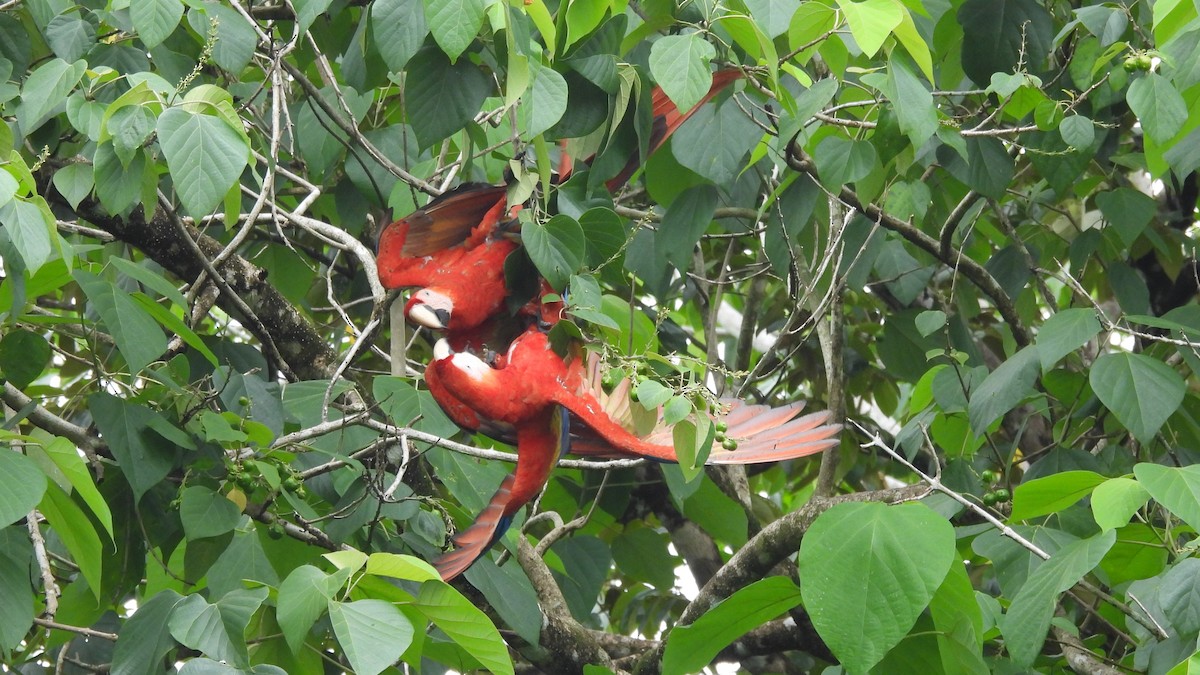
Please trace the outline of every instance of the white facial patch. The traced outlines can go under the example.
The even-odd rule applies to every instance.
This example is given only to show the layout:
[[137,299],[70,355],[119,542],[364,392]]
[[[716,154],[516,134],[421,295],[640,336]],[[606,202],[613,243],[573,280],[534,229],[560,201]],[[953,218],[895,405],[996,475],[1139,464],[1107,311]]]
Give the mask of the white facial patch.
[[491,374],[491,368],[476,356],[466,353],[456,353],[451,358],[451,365],[463,372],[479,383]]

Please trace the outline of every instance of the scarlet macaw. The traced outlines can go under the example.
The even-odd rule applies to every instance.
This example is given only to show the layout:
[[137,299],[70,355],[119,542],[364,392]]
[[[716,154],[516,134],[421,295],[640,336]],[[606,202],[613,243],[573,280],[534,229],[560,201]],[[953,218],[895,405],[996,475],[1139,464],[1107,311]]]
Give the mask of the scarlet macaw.
[[[506,186],[469,183],[439,197],[425,207],[385,227],[379,238],[377,253],[380,280],[385,288],[420,287],[405,305],[406,316],[416,324],[437,330],[474,328],[499,312],[509,292],[504,282],[503,262],[519,245],[511,238],[500,233],[502,223],[514,217],[520,206],[515,206],[505,214]],[[743,74],[737,68],[715,72],[709,92],[691,109],[682,113],[658,86],[652,90],[653,126],[647,152],[653,153],[702,105]],[[636,152],[616,176],[605,182],[609,191],[615,191],[631,177],[641,163]],[[570,161],[565,155],[558,180],[564,180],[571,174]]]
[[[618,420],[627,401],[628,381],[623,381],[611,395],[601,392],[597,371],[586,372],[578,358],[567,362],[551,349],[545,334],[530,326],[492,366],[470,353],[453,351],[447,340],[438,340],[433,361],[427,369],[448,395],[479,418],[510,426],[516,431],[518,461],[515,473],[507,478],[475,523],[454,540],[459,547],[434,563],[447,581],[471,565],[503,531],[512,515],[539,492],[568,441],[572,452],[607,457],[644,457],[667,462],[677,462],[669,427],[660,427],[644,438],[632,432]],[[739,464],[768,462],[807,456],[834,446],[840,425],[828,424],[830,413],[825,411],[798,417],[803,402],[775,409],[728,400],[713,418],[726,424],[726,436],[737,443],[737,450],[712,450],[707,464]],[[575,424],[568,436],[565,409]]]
[[377,246],[378,277],[385,288],[421,287],[406,304],[406,315],[417,324],[436,328],[471,330],[499,312],[508,293],[504,282],[504,259],[520,245],[503,232],[503,226],[521,209],[520,204],[506,210],[506,186],[466,183],[442,195],[424,207],[388,225],[381,231]]

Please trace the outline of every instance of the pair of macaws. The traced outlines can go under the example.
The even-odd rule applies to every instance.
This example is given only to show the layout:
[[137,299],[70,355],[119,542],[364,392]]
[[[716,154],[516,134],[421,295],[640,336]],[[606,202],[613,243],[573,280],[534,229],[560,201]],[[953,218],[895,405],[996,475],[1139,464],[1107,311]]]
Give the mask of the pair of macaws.
[[[670,427],[661,422],[645,436],[632,432],[630,382],[625,379],[608,393],[602,387],[598,359],[564,358],[551,349],[543,328],[561,318],[563,304],[535,298],[512,318],[506,313],[505,259],[521,245],[509,227],[522,205],[507,206],[507,185],[465,184],[439,197],[425,207],[386,226],[379,236],[377,252],[379,276],[385,288],[417,287],[404,309],[411,322],[443,333],[424,376],[432,396],[458,425],[516,445],[519,462],[472,525],[452,539],[456,548],[433,563],[446,581],[456,577],[487,551],[508,526],[516,512],[541,491],[563,450],[595,457],[644,457],[665,462],[677,462]],[[840,426],[828,423],[828,411],[797,417],[804,403],[775,408],[730,400],[710,415],[736,446],[736,450],[713,449],[708,464],[740,464],[776,461],[809,455],[836,445]],[[681,113],[657,86],[652,93],[654,124],[648,150],[655,151],[697,108],[742,75],[733,69],[715,72],[711,90],[696,107]],[[505,351],[486,361],[475,354],[491,348],[493,336],[516,323],[516,335]],[[605,186],[616,190],[638,169],[636,156]],[[542,297],[552,292],[542,279]]]

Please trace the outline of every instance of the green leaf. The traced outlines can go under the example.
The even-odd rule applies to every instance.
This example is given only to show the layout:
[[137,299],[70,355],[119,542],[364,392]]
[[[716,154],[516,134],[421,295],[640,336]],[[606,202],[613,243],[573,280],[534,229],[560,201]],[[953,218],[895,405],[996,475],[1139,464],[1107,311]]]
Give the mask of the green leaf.
[[603,19],[611,4],[611,0],[569,0],[566,9],[566,39],[563,49],[567,49],[593,31]]
[[140,603],[137,610],[124,624],[119,632],[112,660],[112,675],[142,675],[160,668],[164,657],[175,644],[168,626],[168,620],[175,608],[184,598],[172,589],[163,589]]
[[240,73],[249,63],[258,42],[254,29],[240,13],[230,7],[211,0],[188,0],[187,5],[195,9],[189,12],[188,19],[193,29],[201,36],[209,35],[211,22],[216,21],[216,40],[212,52],[212,60],[220,67],[232,73]]
[[422,582],[432,580],[440,580],[440,575],[432,565],[414,556],[390,553],[380,552],[371,554],[367,559],[366,570],[368,574],[381,575],[399,579]]
[[735,104],[727,102],[719,106],[706,105],[699,108],[692,116],[675,134],[671,143],[672,151],[679,163],[707,179],[719,187],[728,189],[733,185],[742,166],[744,158],[762,135],[761,129]]
[[113,149],[123,166],[128,167],[134,156],[151,136],[155,129],[155,116],[148,107],[139,105],[126,105],[112,112],[105,124],[105,130],[112,142]]
[[1018,521],[1058,512],[1070,506],[1091,493],[1095,487],[1105,482],[1105,476],[1089,471],[1065,471],[1029,481],[1016,487],[1013,494],[1013,508],[1010,517],[1011,521]]
[[1085,308],[1070,308],[1059,312],[1047,319],[1039,329],[1036,339],[1037,351],[1043,371],[1048,371],[1064,357],[1084,345],[1098,334],[1101,327],[1094,310]]
[[485,14],[485,5],[483,0],[424,0],[424,15],[431,33],[451,62],[455,62],[462,53],[471,43],[483,25]]
[[666,259],[680,269],[686,269],[690,267],[695,247],[713,219],[719,196],[717,189],[711,185],[698,185],[685,190],[671,203],[663,217],[657,236],[658,243],[666,252]]
[[1106,221],[1115,229],[1125,245],[1130,246],[1140,235],[1157,212],[1159,206],[1153,197],[1131,188],[1122,187],[1096,195],[1095,201]]
[[1112,530],[1072,543],[1064,547],[1036,568],[1013,598],[1012,603],[1000,622],[1000,627],[1005,639],[1005,644],[1014,663],[1022,667],[1029,667],[1042,649],[1059,595],[1072,587],[1098,564],[1115,542],[1117,533]]
[[1064,119],[1059,126],[1059,132],[1064,142],[1076,149],[1086,149],[1091,146],[1095,137],[1095,126],[1091,119],[1081,115],[1075,114]]
[[181,493],[180,517],[187,539],[192,540],[218,536],[235,529],[241,517],[240,509],[231,501],[222,495],[204,486],[189,486]]
[[491,673],[512,675],[514,669],[507,647],[499,632],[487,616],[459,592],[439,579],[423,582],[414,606]]
[[919,333],[923,336],[927,337],[940,329],[946,325],[947,317],[944,311],[938,310],[928,310],[920,313],[915,319],[915,325]]
[[160,143],[177,192],[186,212],[195,217],[208,216],[222,201],[225,195],[236,182],[248,163],[249,145],[241,130],[232,128],[221,116],[194,113],[179,107],[165,110],[158,121],[157,128]]
[[938,123],[937,108],[930,92],[912,70],[906,59],[897,57],[894,52],[888,63],[888,92],[895,110],[900,129],[910,140],[914,148],[920,148],[937,130]]
[[94,184],[93,169],[85,163],[79,162],[70,164],[55,172],[53,179],[54,186],[73,208],[78,208],[79,203],[92,191]]
[[96,43],[96,27],[89,21],[72,11],[68,11],[55,16],[47,25],[44,32],[47,42],[56,55],[67,61],[73,61],[82,57],[89,52]]
[[5,527],[27,516],[38,504],[42,499],[47,487],[46,477],[34,462],[24,455],[4,447],[0,452],[0,509],[0,527]]
[[124,213],[134,206],[146,186],[144,182],[149,179],[151,185],[157,185],[155,173],[149,165],[143,152],[137,152],[125,166],[117,155],[112,141],[98,144],[94,160],[94,179],[96,196],[107,211],[112,214]]
[[110,282],[85,270],[76,270],[73,276],[84,292],[101,319],[133,373],[138,373],[150,363],[160,357],[167,347],[167,340],[158,325],[130,295]]
[[662,663],[663,672],[670,673],[697,672],[709,664],[721,650],[749,631],[779,616],[801,603],[801,591],[786,577],[774,576],[757,581],[740,589],[713,607],[692,624],[675,628],[669,633]]
[[1134,466],[1134,475],[1152,497],[1174,515],[1182,520],[1194,529],[1200,531],[1200,465],[1192,465],[1184,467],[1169,467],[1146,463],[1140,463]]
[[522,224],[521,237],[529,256],[541,273],[554,289],[559,290],[566,288],[570,278],[582,265],[586,251],[586,242],[583,231],[578,222],[568,216],[560,214],[553,217],[544,224],[531,221]]
[[23,84],[21,94],[22,104],[16,113],[23,133],[28,134],[40,127],[57,107],[63,104],[67,96],[81,80],[87,68],[87,62],[80,60],[70,63],[56,57],[42,64],[28,76]]
[[1034,385],[1037,379],[1039,360],[1037,346],[1028,346],[1021,350],[997,367],[971,395],[968,406],[968,414],[972,429],[978,435],[982,435],[993,422],[1017,406],[1021,401],[1035,393]]
[[1001,141],[991,137],[971,137],[966,140],[969,160],[969,166],[966,179],[970,187],[984,195],[996,199],[1002,198],[1014,177],[1014,161]]
[[339,643],[355,672],[361,675],[376,675],[396,662],[412,642],[414,629],[410,621],[393,604],[380,600],[367,599],[346,603],[331,601],[328,605],[330,620]]
[[[291,0],[296,11],[296,20],[298,29],[301,34],[309,30],[314,21],[331,6],[333,0]],[[374,21],[374,14],[379,4],[386,4],[386,0],[384,3],[377,2],[371,5],[372,17]],[[423,14],[421,18],[422,38],[424,33]],[[394,69],[399,71],[402,65]]]
[[44,445],[42,449],[53,463],[62,473],[76,492],[105,528],[111,539],[115,538],[111,510],[93,481],[90,471],[73,443],[65,438],[57,437]]
[[837,0],[838,5],[845,15],[852,35],[860,48],[868,57],[872,57],[877,53],[891,33],[903,20],[905,11],[904,7],[894,0],[866,0],[862,3],[851,0]]
[[129,6],[130,17],[145,49],[152,49],[172,34],[182,18],[184,9],[183,4],[180,0],[158,0],[154,2],[131,2]]
[[241,633],[230,631],[218,606],[207,602],[203,597],[194,594],[186,597],[176,604],[167,623],[171,635],[180,643],[218,660],[227,661],[238,666],[248,665],[247,647]]
[[1129,87],[1126,97],[1130,107],[1137,116],[1143,128],[1151,139],[1159,143],[1166,143],[1178,133],[1188,119],[1188,105],[1173,84],[1165,78],[1155,73],[1151,72],[1135,80]]
[[158,414],[145,407],[130,403],[100,390],[88,397],[88,407],[98,428],[117,460],[137,499],[164,478],[175,463],[176,448],[150,429],[153,420],[158,419],[166,423]]
[[493,88],[491,79],[467,59],[453,64],[439,50],[428,48],[420,51],[409,61],[405,83],[405,100],[410,123],[421,147],[428,147],[462,128],[472,120]]
[[66,548],[98,601],[102,590],[102,561],[103,545],[91,521],[70,496],[55,483],[48,482],[43,497],[37,509],[44,515],[50,527]]
[[541,618],[537,595],[528,579],[516,564],[511,563],[499,568],[488,558],[482,558],[465,571],[465,576],[484,596],[506,625],[531,644],[537,644],[540,638]]
[[1195,635],[1200,628],[1200,560],[1193,558],[1185,558],[1174,564],[1162,577],[1161,583],[1158,588],[1157,601],[1171,626],[1178,635]]
[[425,18],[425,13],[422,0],[378,0],[371,4],[370,11],[373,37],[380,54],[390,70],[400,73],[421,47],[429,30]]
[[43,336],[25,329],[17,328],[0,338],[0,372],[6,380],[18,389],[23,389],[40,376],[51,358],[51,347]]
[[24,527],[0,528],[0,606],[6,609],[0,613],[0,649],[10,653],[26,639],[33,624],[35,604],[32,585],[30,581],[31,565],[34,555],[28,533]]
[[1134,436],[1139,442],[1148,443],[1182,402],[1186,388],[1183,378],[1167,364],[1143,354],[1121,353],[1101,355],[1095,362],[1089,376],[1089,381],[1098,398]]
[[878,503],[847,503],[834,506],[814,520],[803,540],[798,561],[804,603],[820,636],[850,672],[864,672],[880,661],[887,652],[902,640],[941,584],[956,556],[954,531],[947,521],[921,503],[888,506]]
[[1026,68],[1039,69],[1053,45],[1054,20],[1048,11],[1034,0],[968,0],[960,6],[956,17],[963,30],[963,45],[970,47],[962,49],[962,68],[975,83],[985,86],[989,83],[992,74],[998,72],[1013,72],[1020,61]]
[[813,153],[819,172],[821,183],[834,192],[843,185],[856,182],[867,177],[877,166],[877,152],[870,142],[853,140],[839,136],[829,136],[822,140]]
[[302,565],[291,572],[279,587],[276,615],[285,639],[293,652],[298,652],[302,646],[309,631],[318,618],[324,614],[329,602],[333,596],[328,581],[331,577],[312,565]]
[[689,33],[682,35],[665,36],[653,42],[649,57],[650,70],[657,84],[680,111],[690,110],[702,100],[712,85],[710,62],[716,55],[715,48],[698,33]]
[[566,81],[558,72],[535,61],[529,62],[532,79],[531,87],[524,103],[529,111],[529,126],[522,135],[526,138],[533,138],[556,124],[567,110],[568,90]]
[[638,383],[635,389],[637,400],[646,410],[654,410],[665,403],[670,398],[674,395],[674,390],[663,385],[655,380],[649,379],[645,379]]
[[3,226],[29,272],[36,273],[53,255],[51,233],[54,227],[54,221],[36,202],[16,197],[0,208],[0,226]]
[[1118,477],[1106,481],[1095,488],[1092,493],[1091,504],[1094,517],[1098,525],[1104,530],[1124,527],[1130,523],[1134,514],[1145,505],[1150,496],[1149,492],[1139,481],[1126,477]]

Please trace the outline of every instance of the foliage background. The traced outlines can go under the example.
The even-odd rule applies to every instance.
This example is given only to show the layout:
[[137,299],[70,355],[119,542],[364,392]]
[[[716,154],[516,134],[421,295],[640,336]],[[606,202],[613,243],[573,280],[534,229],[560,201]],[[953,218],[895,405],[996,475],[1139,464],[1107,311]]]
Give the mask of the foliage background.
[[[1192,0],[1114,2],[1011,0],[548,1],[292,0],[268,4],[187,0],[0,1],[0,301],[5,447],[0,458],[0,655],[19,672],[301,673],[411,671],[692,672],[724,660],[747,672],[1193,672],[1200,602],[1194,540],[1200,517],[1195,231],[1200,139],[1200,17]],[[469,523],[508,468],[482,438],[459,438],[417,385],[428,342],[406,331],[375,279],[371,249],[375,227],[460,180],[501,181],[508,170],[524,194],[542,188],[524,226],[529,253],[545,274],[571,279],[577,324],[609,344],[650,393],[691,397],[701,384],[767,403],[809,398],[849,420],[840,452],[774,466],[710,471],[690,482],[676,466],[563,463],[531,517],[457,584],[444,585],[423,562],[441,551],[449,523]],[[706,92],[713,65],[744,68],[746,78],[696,114],[613,201],[600,184],[646,142],[652,82],[684,109]],[[548,190],[555,142],[565,137],[577,158],[599,151],[591,170]]]

